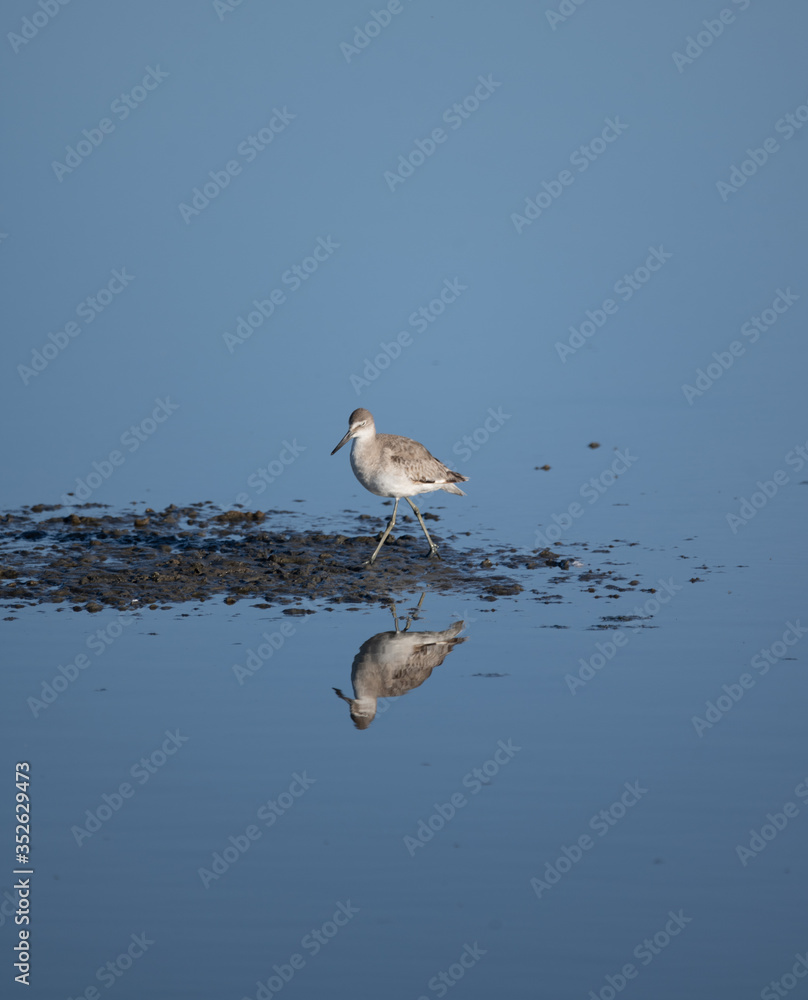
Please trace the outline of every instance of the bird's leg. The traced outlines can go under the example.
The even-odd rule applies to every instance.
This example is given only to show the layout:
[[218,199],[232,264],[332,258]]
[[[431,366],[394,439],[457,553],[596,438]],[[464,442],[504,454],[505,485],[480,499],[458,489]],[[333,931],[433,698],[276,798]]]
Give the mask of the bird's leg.
[[430,546],[429,557],[433,556],[439,558],[440,558],[437,547],[430,537],[420,512],[416,505],[407,497],[407,501],[410,505],[417,517],[426,536],[428,542]]
[[393,616],[395,625],[395,629],[397,633],[400,631],[399,627],[399,623],[395,603],[391,601],[389,607]]
[[413,618],[417,618],[424,598],[426,593],[426,589],[422,594],[416,607],[407,617],[405,626],[402,631],[405,632],[409,629],[411,622]]
[[399,498],[395,499],[393,514],[390,521],[376,549],[370,559],[368,565],[372,565],[376,559],[377,555],[395,524],[396,515]]

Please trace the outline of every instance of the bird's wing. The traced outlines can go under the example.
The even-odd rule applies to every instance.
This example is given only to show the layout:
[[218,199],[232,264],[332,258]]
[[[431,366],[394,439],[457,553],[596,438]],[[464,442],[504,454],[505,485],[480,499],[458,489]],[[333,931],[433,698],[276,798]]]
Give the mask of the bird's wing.
[[392,440],[384,442],[384,448],[390,461],[414,482],[428,484],[448,483],[455,481],[451,472],[447,467],[430,453],[423,445],[410,439],[387,435]]

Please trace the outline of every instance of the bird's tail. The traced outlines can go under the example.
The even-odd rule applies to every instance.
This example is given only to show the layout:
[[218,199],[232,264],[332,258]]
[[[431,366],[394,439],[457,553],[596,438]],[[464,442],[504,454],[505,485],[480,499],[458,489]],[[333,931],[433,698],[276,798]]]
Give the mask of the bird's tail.
[[441,489],[447,492],[458,495],[466,495],[459,487],[452,485],[457,482],[467,482],[469,478],[455,471],[447,470],[446,478],[447,482],[442,485]]

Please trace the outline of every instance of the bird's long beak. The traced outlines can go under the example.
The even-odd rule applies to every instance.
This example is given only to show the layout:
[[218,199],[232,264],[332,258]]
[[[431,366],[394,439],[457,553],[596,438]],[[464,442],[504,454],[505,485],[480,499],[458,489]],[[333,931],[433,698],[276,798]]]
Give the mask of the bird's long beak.
[[341,448],[351,439],[352,435],[351,428],[345,435],[335,448],[332,450],[331,455],[334,455]]

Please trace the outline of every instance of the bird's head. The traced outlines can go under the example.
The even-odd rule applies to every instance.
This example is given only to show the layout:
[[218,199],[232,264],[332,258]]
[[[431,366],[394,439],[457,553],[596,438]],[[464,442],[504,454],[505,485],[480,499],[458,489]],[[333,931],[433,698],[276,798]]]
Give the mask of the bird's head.
[[367,410],[363,408],[358,408],[352,412],[349,418],[349,429],[341,440],[331,453],[332,456],[351,439],[364,436],[371,437],[375,434],[375,426],[372,414]]

